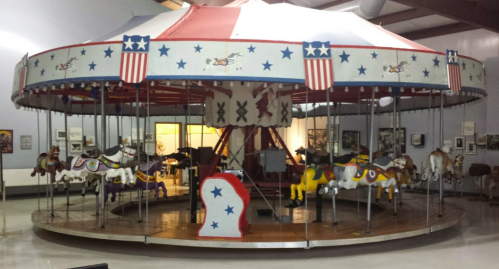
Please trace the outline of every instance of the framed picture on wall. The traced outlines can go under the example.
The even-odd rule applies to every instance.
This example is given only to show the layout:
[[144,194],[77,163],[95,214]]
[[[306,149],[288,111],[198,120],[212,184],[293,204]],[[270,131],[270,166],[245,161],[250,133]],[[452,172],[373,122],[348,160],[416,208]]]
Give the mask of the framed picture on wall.
[[73,153],[78,153],[82,152],[82,148],[83,148],[81,140],[80,142],[71,141],[70,144],[70,152]]
[[464,149],[464,137],[455,137],[455,149]]
[[485,146],[487,143],[487,135],[485,134],[476,133],[475,136],[475,144],[479,146]]
[[[394,138],[393,137],[393,128],[379,128],[379,131],[378,150],[384,151],[382,152],[387,153],[393,153],[394,150],[393,145]],[[398,131],[396,144],[398,145],[400,139],[401,148],[401,152],[399,153],[403,154],[406,153],[406,147],[405,143],[406,133],[406,129],[404,128],[399,128]]]
[[353,145],[357,145],[359,143],[360,139],[360,131],[352,131],[346,130],[342,132],[342,148],[347,149],[351,149]]
[[81,141],[83,140],[82,129],[83,128],[77,127],[73,127],[69,129],[69,140],[72,141]]
[[499,150],[499,134],[495,134],[491,135],[487,134],[487,150]]
[[309,129],[308,132],[308,148],[310,149],[314,149],[317,151],[321,151],[325,152],[327,151],[328,139],[328,134],[326,133],[326,129]]
[[4,153],[13,153],[13,130],[0,130],[0,146],[3,154]]
[[423,146],[425,143],[424,136],[425,138],[424,134],[412,134],[411,137],[411,145],[416,146]]
[[56,140],[61,141],[65,140],[67,136],[67,134],[65,130],[56,130]]
[[145,136],[146,134],[145,141],[148,142],[154,142],[154,134],[152,133],[146,133]]
[[20,136],[21,144],[21,149],[32,149],[32,136],[30,135],[22,135]]
[[89,147],[94,147],[95,145],[95,136],[85,136],[84,142],[84,146]]
[[468,155],[476,155],[477,153],[476,146],[474,142],[466,142],[466,148],[465,153]]

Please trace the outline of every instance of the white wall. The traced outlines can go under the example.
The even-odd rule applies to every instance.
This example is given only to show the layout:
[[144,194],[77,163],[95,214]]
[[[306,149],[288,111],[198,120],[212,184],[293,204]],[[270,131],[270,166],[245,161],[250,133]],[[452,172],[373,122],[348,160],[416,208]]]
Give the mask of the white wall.
[[[83,1],[71,0],[36,0],[14,1],[0,0],[0,10],[2,14],[0,18],[0,76],[2,113],[0,113],[0,129],[14,129],[14,154],[4,154],[4,168],[8,169],[21,168],[26,168],[34,166],[38,150],[38,135],[36,113],[16,109],[10,100],[10,95],[13,82],[14,66],[27,51],[31,55],[43,51],[62,46],[81,43],[112,30],[132,18],[132,12],[136,15],[156,14],[162,12],[168,11],[169,9],[152,1],[120,0],[87,0]],[[31,135],[33,139],[33,148],[29,150],[21,150],[19,140],[21,135]],[[46,146],[45,139],[46,135],[45,114],[41,113],[41,119],[40,134],[42,134],[41,149],[43,153]],[[54,130],[63,128],[63,116],[53,116]],[[74,116],[68,120],[68,127],[81,127],[81,119]],[[85,134],[93,134],[93,120],[87,117],[85,125]]]

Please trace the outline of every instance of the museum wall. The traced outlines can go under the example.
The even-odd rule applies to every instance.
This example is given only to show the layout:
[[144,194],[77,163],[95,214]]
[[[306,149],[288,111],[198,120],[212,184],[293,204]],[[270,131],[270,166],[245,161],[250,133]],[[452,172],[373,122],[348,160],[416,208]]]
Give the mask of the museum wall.
[[[0,42],[0,82],[4,98],[1,99],[0,129],[12,129],[14,133],[14,153],[4,155],[4,169],[8,170],[6,176],[10,186],[28,184],[30,177],[23,172],[21,177],[18,169],[26,170],[34,166],[39,145],[42,152],[47,148],[46,113],[40,113],[40,132],[37,128],[37,115],[35,111],[16,110],[10,99],[14,66],[27,51],[30,55],[57,47],[84,42],[111,30],[124,23],[134,15],[153,14],[163,12],[169,9],[152,1],[118,0],[88,0],[84,1],[68,0],[64,1],[52,0],[28,0],[20,2],[1,0],[0,5],[0,39],[10,42]],[[450,139],[454,145],[454,138],[461,135],[461,125],[463,120],[475,122],[475,133],[499,133],[497,117],[499,110],[495,104],[499,99],[498,85],[499,79],[492,71],[499,70],[499,34],[485,30],[476,30],[421,40],[417,42],[439,51],[443,51],[448,48],[458,49],[460,53],[484,61],[488,72],[487,81],[488,97],[486,101],[473,105],[444,110],[444,139]],[[424,161],[429,152],[438,146],[437,138],[439,131],[439,111],[418,111],[402,113],[402,127],[406,128],[406,149],[417,165]],[[306,129],[313,129],[313,121],[310,117],[306,123],[304,119],[294,119],[291,127],[286,129],[280,128],[279,132],[292,152],[300,146],[306,146],[307,139]],[[366,144],[367,134],[365,116],[337,117],[340,132],[339,155],[351,152],[341,147],[341,131],[346,130],[361,130],[361,144]],[[493,165],[499,165],[499,152],[488,151],[483,147],[479,147],[476,155],[465,155],[465,168],[474,162],[483,162]],[[390,114],[375,116],[374,123],[374,148],[377,149],[377,128],[390,126]],[[245,138],[240,128],[236,129],[231,137],[230,146],[234,153],[238,150]],[[109,121],[110,133],[108,146],[117,144],[116,117],[111,117]],[[20,150],[19,135],[32,135],[32,150]],[[418,147],[410,145],[410,134],[425,134],[426,145]],[[64,129],[64,116],[58,113],[52,117],[53,126],[52,135],[55,136],[55,129]],[[94,135],[93,118],[86,116],[84,120],[84,135]],[[184,122],[186,117],[153,117],[150,122]],[[136,120],[126,116],[123,121],[124,136],[128,136]],[[68,120],[68,127],[82,127],[82,116],[70,116]],[[326,129],[326,117],[317,117],[316,122],[318,129]],[[189,123],[201,123],[201,117],[191,117]],[[245,153],[239,151],[238,160],[241,164]],[[98,134],[100,137],[100,116],[98,122]],[[234,168],[238,168],[237,163],[233,163]],[[456,150],[453,156],[461,152]],[[428,125],[428,114],[431,121]],[[66,158],[63,153],[60,158]]]

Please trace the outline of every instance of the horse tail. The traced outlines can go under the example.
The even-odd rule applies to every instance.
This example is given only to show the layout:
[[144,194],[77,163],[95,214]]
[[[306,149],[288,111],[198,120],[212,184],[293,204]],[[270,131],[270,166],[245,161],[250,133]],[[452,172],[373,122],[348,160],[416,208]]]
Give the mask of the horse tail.
[[72,166],[72,160],[75,158],[72,156],[68,156],[66,159],[66,167],[65,167],[67,171],[71,170]]

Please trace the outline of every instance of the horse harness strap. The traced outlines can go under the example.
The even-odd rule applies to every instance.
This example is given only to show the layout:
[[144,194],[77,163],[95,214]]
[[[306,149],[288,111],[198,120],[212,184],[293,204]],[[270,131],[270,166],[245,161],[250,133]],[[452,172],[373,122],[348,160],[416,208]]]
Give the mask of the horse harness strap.
[[101,162],[106,166],[110,168],[117,169],[122,167],[121,163],[117,162],[114,162],[102,156],[99,156],[98,159]]
[[134,176],[144,182],[150,183],[155,182],[155,176],[153,175],[147,175],[140,171],[136,171],[138,172]]

